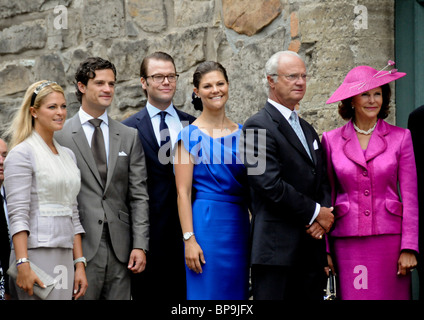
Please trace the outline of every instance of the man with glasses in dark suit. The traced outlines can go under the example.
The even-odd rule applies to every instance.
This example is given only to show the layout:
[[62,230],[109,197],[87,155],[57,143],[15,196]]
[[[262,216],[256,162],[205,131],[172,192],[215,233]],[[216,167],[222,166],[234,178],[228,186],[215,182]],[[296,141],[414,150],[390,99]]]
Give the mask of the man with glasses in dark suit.
[[134,115],[123,121],[124,124],[137,129],[145,153],[148,178],[150,237],[150,247],[147,258],[148,262],[144,274],[132,274],[132,297],[136,300],[186,300],[185,266],[183,242],[177,207],[177,196],[172,161],[172,149],[180,131],[183,127],[194,121],[194,117],[175,108],[172,102],[176,90],[178,75],[173,58],[169,54],[162,52],[154,52],[143,59],[140,69],[141,84],[148,100],[146,107]]

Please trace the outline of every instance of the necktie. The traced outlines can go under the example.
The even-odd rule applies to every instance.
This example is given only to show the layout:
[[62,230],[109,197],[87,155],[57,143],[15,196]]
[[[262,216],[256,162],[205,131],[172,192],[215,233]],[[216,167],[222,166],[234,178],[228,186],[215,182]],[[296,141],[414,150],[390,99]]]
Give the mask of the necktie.
[[305,137],[302,129],[300,125],[297,113],[293,111],[290,116],[289,118],[289,122],[293,129],[297,135],[308,154],[311,159],[312,159],[310,151]]
[[169,130],[168,126],[165,121],[165,116],[166,118],[167,112],[165,111],[161,111],[160,114],[161,118],[159,130],[160,130],[160,146],[162,146],[168,142],[169,142],[170,138]]
[[95,127],[95,129],[92,138],[91,145],[91,149],[100,175],[102,180],[103,186],[104,187],[106,183],[107,171],[107,163],[105,146],[104,141],[103,133],[100,127],[102,120],[100,119],[92,119],[88,121]]

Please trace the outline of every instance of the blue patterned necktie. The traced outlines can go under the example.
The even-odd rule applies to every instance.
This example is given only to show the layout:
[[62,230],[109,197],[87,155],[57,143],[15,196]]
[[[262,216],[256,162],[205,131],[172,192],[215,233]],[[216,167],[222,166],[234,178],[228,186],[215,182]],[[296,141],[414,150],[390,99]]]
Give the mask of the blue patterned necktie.
[[161,118],[159,130],[160,130],[160,146],[162,146],[168,142],[169,142],[170,138],[170,135],[168,126],[165,121],[165,116],[166,118],[167,112],[165,111],[161,111],[160,114]]
[[304,134],[299,122],[298,116],[296,112],[294,111],[293,111],[290,116],[288,120],[293,129],[300,140],[306,151],[311,159],[312,159],[310,151]]

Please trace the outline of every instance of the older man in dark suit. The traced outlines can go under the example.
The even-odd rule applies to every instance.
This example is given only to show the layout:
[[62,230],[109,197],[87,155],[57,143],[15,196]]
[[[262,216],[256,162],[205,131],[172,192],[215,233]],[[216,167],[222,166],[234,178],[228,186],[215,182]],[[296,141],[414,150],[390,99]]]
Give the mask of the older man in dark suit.
[[[244,125],[245,139],[244,159],[247,167],[252,200],[252,250],[251,254],[253,298],[260,300],[301,299],[322,299],[325,280],[324,268],[327,264],[325,246],[323,235],[330,230],[334,219],[331,207],[331,193],[326,174],[322,150],[318,135],[310,124],[298,117],[295,107],[305,94],[307,77],[305,64],[299,55],[290,51],[282,51],[273,55],[266,64],[266,78],[269,89],[268,100],[264,108],[247,120]],[[263,170],[256,170],[258,165],[264,166]],[[258,159],[257,163],[252,163],[251,159]],[[260,141],[264,141],[264,145],[260,145]]]
[[134,300],[186,300],[186,292],[185,268],[182,233],[179,221],[175,180],[171,159],[172,155],[172,147],[182,127],[194,121],[194,117],[175,108],[172,102],[175,93],[178,76],[173,58],[169,54],[162,52],[156,52],[143,59],[140,69],[141,83],[148,100],[145,108],[122,122],[137,129],[145,152],[148,177],[148,188],[150,203],[150,249],[148,253],[148,262],[145,273],[132,275],[132,295]]

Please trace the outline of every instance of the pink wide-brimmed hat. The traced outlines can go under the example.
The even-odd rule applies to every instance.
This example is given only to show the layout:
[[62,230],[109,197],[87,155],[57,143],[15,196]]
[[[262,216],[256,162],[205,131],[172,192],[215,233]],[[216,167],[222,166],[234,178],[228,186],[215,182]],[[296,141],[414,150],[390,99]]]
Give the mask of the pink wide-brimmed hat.
[[380,71],[368,66],[358,66],[349,71],[343,82],[339,87],[327,101],[326,103],[328,104],[346,99],[378,87],[405,76],[407,73],[399,72],[395,69],[388,71],[384,71],[387,67],[395,65],[394,61],[389,60],[387,66]]

